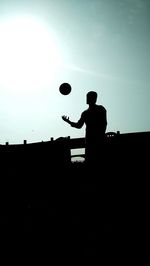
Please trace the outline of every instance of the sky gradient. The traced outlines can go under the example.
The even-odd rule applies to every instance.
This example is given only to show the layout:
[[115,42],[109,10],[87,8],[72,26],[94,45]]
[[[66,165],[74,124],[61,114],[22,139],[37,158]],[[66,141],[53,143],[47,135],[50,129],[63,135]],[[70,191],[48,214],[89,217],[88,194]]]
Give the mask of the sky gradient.
[[[90,90],[95,90],[98,94],[97,103],[105,106],[107,110],[107,118],[108,122],[107,131],[119,131],[123,133],[150,131],[150,23],[150,0],[59,0],[52,1],[48,0],[28,1],[0,0],[0,35],[3,40],[0,45],[0,59],[3,58],[0,63],[0,144],[8,143],[23,143],[24,138],[29,142],[48,141],[51,137],[55,138],[69,136],[73,138],[84,136],[85,127],[78,129],[72,128],[61,119],[61,115],[68,115],[73,122],[78,120],[82,111],[86,109],[86,93]],[[64,96],[59,93],[59,85],[64,82],[71,83],[72,91],[68,96]],[[14,25],[18,30],[12,28],[12,35],[5,25]],[[33,26],[30,27],[30,21]],[[19,24],[22,29],[18,28]]]

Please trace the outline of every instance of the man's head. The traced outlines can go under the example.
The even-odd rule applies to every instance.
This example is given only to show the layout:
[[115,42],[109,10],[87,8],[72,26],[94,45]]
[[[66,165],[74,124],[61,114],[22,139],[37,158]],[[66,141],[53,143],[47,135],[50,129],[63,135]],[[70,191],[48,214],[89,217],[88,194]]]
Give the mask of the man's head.
[[97,97],[97,93],[94,91],[89,91],[86,96],[86,103],[90,105],[92,105],[96,103]]

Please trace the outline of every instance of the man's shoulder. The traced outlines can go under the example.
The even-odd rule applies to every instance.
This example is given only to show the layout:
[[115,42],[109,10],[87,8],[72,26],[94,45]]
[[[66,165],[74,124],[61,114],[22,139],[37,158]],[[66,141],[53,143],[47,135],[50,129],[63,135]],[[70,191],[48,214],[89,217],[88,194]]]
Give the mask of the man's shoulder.
[[106,108],[102,105],[97,105],[97,108],[101,110],[106,111]]
[[89,108],[85,109],[82,113],[82,115],[84,115],[88,113],[89,112]]
[[85,120],[86,118],[89,114],[89,108],[85,109],[81,114],[81,119]]

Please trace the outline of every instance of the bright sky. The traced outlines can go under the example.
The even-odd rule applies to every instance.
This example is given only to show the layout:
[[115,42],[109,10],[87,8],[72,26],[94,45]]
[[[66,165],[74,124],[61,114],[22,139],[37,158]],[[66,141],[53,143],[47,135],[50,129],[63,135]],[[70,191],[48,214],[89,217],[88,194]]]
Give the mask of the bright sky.
[[[72,128],[61,119],[61,115],[68,115],[72,121],[77,121],[82,111],[86,109],[86,93],[90,90],[95,90],[98,94],[97,104],[103,104],[107,110],[108,125],[107,131],[119,131],[123,133],[145,131],[150,131],[150,13],[150,0],[48,0],[21,0],[0,0],[0,144],[4,144],[7,140],[10,144],[22,143],[25,138],[28,142],[48,141],[51,137],[55,139],[59,137],[83,137],[85,128],[79,129]],[[64,82],[71,83],[72,91],[68,96],[64,96],[59,93],[59,85]]]

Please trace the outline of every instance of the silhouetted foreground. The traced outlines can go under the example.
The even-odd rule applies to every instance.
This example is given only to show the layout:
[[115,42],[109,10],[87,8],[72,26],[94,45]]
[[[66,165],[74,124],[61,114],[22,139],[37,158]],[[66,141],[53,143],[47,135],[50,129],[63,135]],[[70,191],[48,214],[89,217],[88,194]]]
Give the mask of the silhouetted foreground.
[[[146,231],[148,227],[148,178],[148,154],[150,146],[150,132],[143,133],[121,134],[108,135],[105,144],[105,152],[100,159],[99,164],[90,166],[80,162],[71,163],[70,158],[70,145],[75,146],[75,142],[65,138],[61,138],[57,141],[44,143],[20,145],[0,145],[1,177],[0,182],[1,194],[1,232],[8,233],[18,233],[22,232],[28,235],[41,235],[49,240],[49,245],[51,245],[51,252],[63,252],[67,249],[70,254],[75,254],[81,256],[95,256],[99,248],[99,243],[102,242],[104,246],[112,241],[114,235],[121,234],[132,234]],[[80,144],[83,143],[81,139]]]

